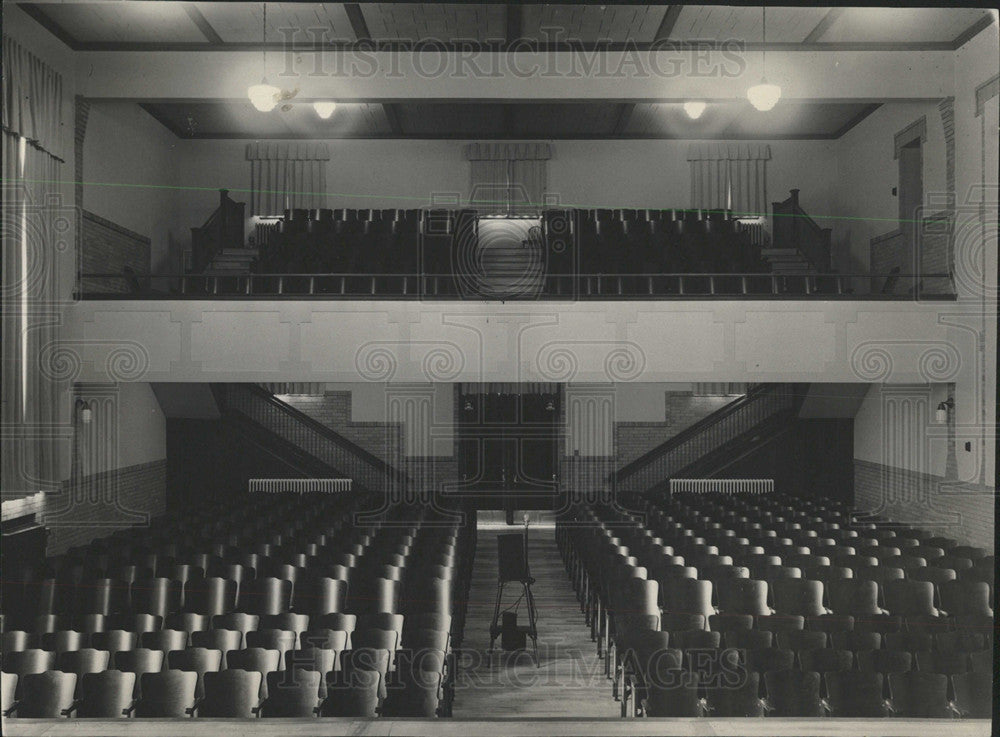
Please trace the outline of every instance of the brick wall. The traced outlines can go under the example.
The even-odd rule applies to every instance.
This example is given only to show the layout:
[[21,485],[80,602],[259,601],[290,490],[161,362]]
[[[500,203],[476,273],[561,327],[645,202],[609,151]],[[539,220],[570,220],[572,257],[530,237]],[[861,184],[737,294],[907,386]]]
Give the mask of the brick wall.
[[624,466],[736,399],[730,396],[699,396],[688,393],[670,392],[665,394],[665,418],[663,422],[617,422],[615,428],[615,445],[618,464]]
[[962,543],[994,549],[995,490],[989,487],[949,480],[942,477],[887,466],[855,458],[854,468],[855,507],[900,524],[907,524],[934,530],[936,534],[956,538]]
[[356,422],[351,419],[351,391],[333,391],[318,395],[290,395],[281,397],[286,403],[315,420],[331,428],[347,439],[386,462],[398,466],[403,455],[403,438],[401,423],[377,422]]
[[[87,211],[82,211],[82,231],[80,269],[82,273],[120,273],[127,265],[137,274],[149,274],[151,266],[150,239]],[[82,288],[86,291],[129,292],[129,286],[124,279],[88,279],[83,281]]]
[[58,494],[47,495],[39,520],[49,528],[47,555],[58,555],[73,547],[84,545],[97,538],[106,536],[123,527],[134,525],[146,525],[150,519],[165,512],[166,494],[166,459],[121,468],[115,471],[96,474],[74,481],[66,481]]

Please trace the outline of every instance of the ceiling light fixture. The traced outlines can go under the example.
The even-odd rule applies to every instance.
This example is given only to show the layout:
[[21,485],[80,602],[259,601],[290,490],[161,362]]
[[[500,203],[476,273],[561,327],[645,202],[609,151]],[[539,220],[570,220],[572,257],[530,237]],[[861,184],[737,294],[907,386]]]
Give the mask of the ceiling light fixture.
[[766,6],[762,6],[762,77],[760,83],[751,87],[747,91],[747,96],[752,105],[759,111],[768,111],[774,108],[781,96],[781,90],[779,86],[767,83],[766,76]]
[[331,101],[318,101],[313,103],[314,108],[319,117],[325,120],[331,117],[336,108],[336,103]]
[[270,113],[277,105],[281,90],[267,82],[266,73],[266,41],[267,19],[267,4],[263,2],[262,39],[262,70],[264,74],[260,83],[249,87],[247,93],[249,100],[258,111]]
[[685,112],[691,119],[696,120],[700,118],[707,106],[705,102],[701,101],[690,101],[684,103],[683,107]]

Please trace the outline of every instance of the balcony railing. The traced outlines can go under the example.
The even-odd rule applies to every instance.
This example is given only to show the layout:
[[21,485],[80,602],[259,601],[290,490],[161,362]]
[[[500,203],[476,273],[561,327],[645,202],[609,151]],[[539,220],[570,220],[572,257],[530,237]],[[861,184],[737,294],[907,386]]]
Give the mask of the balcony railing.
[[[941,284],[951,284],[950,274],[878,274],[866,273],[780,275],[768,273],[531,274],[502,286],[483,285],[475,275],[374,273],[365,274],[349,273],[246,274],[226,275],[178,274],[137,276],[108,273],[82,273],[83,284],[102,284],[93,280],[122,280],[129,287],[127,292],[80,291],[76,296],[81,299],[173,300],[182,299],[367,299],[390,300],[436,299],[455,300],[610,300],[749,299],[944,300],[955,299],[955,293],[941,290]],[[912,278],[918,287],[898,295],[885,286],[894,284],[901,278]],[[920,289],[920,281],[935,285],[935,289]]]

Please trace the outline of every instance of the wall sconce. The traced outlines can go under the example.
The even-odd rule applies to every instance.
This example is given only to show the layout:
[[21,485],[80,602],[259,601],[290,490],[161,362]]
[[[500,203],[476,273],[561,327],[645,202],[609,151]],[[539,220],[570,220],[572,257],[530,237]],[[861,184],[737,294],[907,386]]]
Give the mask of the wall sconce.
[[473,404],[470,400],[466,400],[463,407],[464,411],[469,412],[473,411],[475,409]]
[[77,399],[75,405],[79,418],[83,424],[91,424],[93,414],[88,402],[82,399]]
[[948,420],[948,413],[950,409],[954,409],[954,399],[950,396],[947,400],[940,402],[937,406],[935,414],[935,419],[937,424],[946,424]]
[[545,410],[549,412],[554,412],[556,408],[555,405],[554,401],[550,399],[546,402],[545,406]]

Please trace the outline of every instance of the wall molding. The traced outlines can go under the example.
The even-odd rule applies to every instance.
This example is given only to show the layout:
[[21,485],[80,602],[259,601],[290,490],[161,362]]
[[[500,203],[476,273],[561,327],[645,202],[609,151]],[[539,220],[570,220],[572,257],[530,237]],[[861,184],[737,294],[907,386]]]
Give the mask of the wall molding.
[[975,89],[975,117],[981,117],[986,102],[1000,94],[1000,74],[994,76]]
[[895,134],[894,139],[894,159],[898,159],[902,148],[915,140],[919,140],[923,144],[927,139],[927,125],[926,116],[922,116]]

